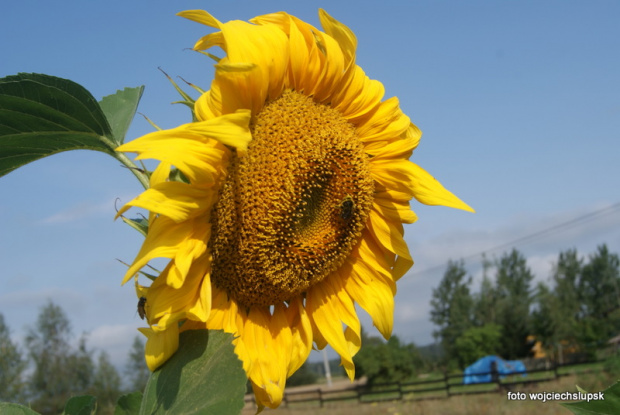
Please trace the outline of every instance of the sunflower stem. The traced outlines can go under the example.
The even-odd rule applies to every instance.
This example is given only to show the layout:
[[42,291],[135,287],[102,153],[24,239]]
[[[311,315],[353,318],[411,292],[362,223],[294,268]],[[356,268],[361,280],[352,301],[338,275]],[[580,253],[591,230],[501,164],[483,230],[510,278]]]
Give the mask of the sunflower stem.
[[117,152],[115,155],[116,158],[133,173],[144,188],[144,189],[148,189],[150,185],[148,176],[146,172],[137,166],[123,153]]

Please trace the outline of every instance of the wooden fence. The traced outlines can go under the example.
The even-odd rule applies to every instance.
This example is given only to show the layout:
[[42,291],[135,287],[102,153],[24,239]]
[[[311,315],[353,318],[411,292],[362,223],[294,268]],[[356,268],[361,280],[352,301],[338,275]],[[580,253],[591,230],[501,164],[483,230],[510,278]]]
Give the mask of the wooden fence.
[[[517,386],[555,380],[562,376],[566,376],[575,372],[586,373],[593,370],[568,371],[561,373],[557,371],[563,367],[576,368],[581,365],[596,363],[595,361],[588,361],[568,365],[556,365],[546,368],[514,373],[506,376],[493,376],[494,380],[485,383],[463,384],[464,374],[454,375],[446,375],[442,378],[420,381],[373,384],[360,384],[342,389],[330,389],[320,388],[295,391],[286,391],[283,398],[282,406],[286,407],[305,406],[303,407],[314,406],[322,407],[328,404],[336,402],[366,403],[401,400],[414,400],[443,399],[451,396],[475,394],[504,392],[511,391]],[[246,407],[256,407],[254,395],[247,395],[246,400]],[[490,373],[479,373],[476,375],[494,375]]]

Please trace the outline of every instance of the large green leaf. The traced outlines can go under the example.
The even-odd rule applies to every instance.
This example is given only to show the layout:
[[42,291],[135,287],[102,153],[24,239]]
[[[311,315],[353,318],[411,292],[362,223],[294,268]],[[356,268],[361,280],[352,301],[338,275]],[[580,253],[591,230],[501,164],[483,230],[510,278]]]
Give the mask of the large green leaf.
[[118,399],[117,404],[114,411],[114,415],[137,415],[139,412],[143,396],[142,392],[133,392],[135,393],[127,394],[122,396]]
[[40,414],[27,407],[14,403],[0,402],[0,414],[5,415],[38,415]]
[[163,366],[152,374],[146,388],[140,414],[162,414],[166,413],[183,415],[194,414],[211,414],[226,415],[239,414],[244,404],[244,396],[247,380],[242,364],[236,355],[232,344],[233,336],[222,331],[206,330],[192,330],[181,333],[179,349]]
[[[69,150],[84,149],[97,150],[119,158],[114,149],[121,144],[129,121],[133,116],[142,88],[120,91],[104,101],[105,113],[92,95],[83,87],[72,81],[47,75],[22,73],[0,79],[0,177],[25,164],[50,155]],[[112,118],[112,128],[106,118],[106,114]],[[122,134],[118,138],[114,134]]]
[[588,394],[584,391],[580,389],[580,392],[587,396],[581,399],[590,399],[589,401],[585,400],[580,402],[570,403],[563,403],[562,405],[568,408],[576,415],[592,415],[596,414],[603,415],[615,415],[620,414],[620,382],[617,382],[602,392],[598,393],[592,393]]
[[144,90],[144,86],[126,89],[117,91],[115,94],[104,97],[99,103],[112,129],[113,135],[115,140],[119,145],[123,143],[127,131],[137,110],[138,105]]
[[62,415],[90,415],[95,414],[96,408],[96,398],[88,395],[78,396],[70,398],[67,402],[63,411]]

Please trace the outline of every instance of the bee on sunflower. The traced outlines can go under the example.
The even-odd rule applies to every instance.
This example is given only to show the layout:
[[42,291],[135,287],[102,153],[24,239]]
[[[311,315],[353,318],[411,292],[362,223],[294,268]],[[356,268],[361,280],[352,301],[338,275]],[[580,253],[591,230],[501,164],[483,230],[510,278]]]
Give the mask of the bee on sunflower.
[[[154,159],[160,161],[150,178],[150,187],[120,210],[118,216],[133,206],[149,210],[149,229],[144,243],[123,281],[127,282],[154,257],[171,259],[150,287],[139,287],[140,296],[148,299],[148,328],[139,329],[147,336],[146,361],[152,371],[166,361],[178,348],[179,331],[198,329],[219,329],[235,335],[235,352],[242,361],[260,406],[277,407],[282,399],[286,380],[305,362],[313,345],[322,350],[328,343],[337,352],[350,379],[354,377],[353,357],[361,346],[361,328],[354,304],[358,303],[372,318],[374,324],[386,339],[391,335],[397,281],[414,263],[403,238],[403,224],[417,220],[408,203],[413,198],[427,205],[441,205],[474,211],[421,168],[409,160],[422,134],[401,110],[397,98],[383,99],[384,89],[380,82],[369,79],[355,61],[357,41],[352,31],[322,10],[318,11],[323,31],[284,12],[255,17],[250,22],[234,21],[223,23],[204,11],[190,10],[179,15],[218,30],[197,41],[193,49],[203,51],[218,45],[226,55],[216,60],[213,84],[193,103],[195,121],[172,129],[153,132],[119,147],[118,151],[138,153],[137,159]],[[170,179],[177,168],[185,180]]]

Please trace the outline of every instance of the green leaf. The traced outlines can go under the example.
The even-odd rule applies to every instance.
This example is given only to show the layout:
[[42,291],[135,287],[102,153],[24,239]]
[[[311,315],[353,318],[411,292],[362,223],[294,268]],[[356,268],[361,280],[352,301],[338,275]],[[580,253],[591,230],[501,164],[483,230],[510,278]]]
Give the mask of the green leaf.
[[72,81],[47,75],[22,73],[0,79],[0,177],[25,164],[50,155],[69,150],[86,149],[104,152],[120,160],[120,156],[113,151],[123,139],[115,139],[113,132],[124,135],[127,118],[134,113],[138,91],[120,91],[117,98],[104,99],[106,108],[115,126],[111,128],[104,112],[93,96],[83,87]]
[[39,413],[34,411],[29,408],[22,405],[17,404],[13,403],[0,402],[0,414],[5,415],[39,415]]
[[114,411],[114,415],[137,415],[139,412],[143,396],[142,392],[133,392],[135,393],[127,394],[122,396],[118,399],[117,404]]
[[222,415],[239,414],[244,405],[244,397],[247,379],[240,360],[234,353],[234,348],[232,344],[233,336],[222,331],[206,330],[190,330],[180,334],[180,343],[178,351],[159,369],[152,374],[147,384],[140,414],[162,414],[166,413],[183,414],[215,414]]
[[[562,403],[562,405],[569,409],[576,415],[591,415],[595,414],[606,415],[615,415],[620,414],[620,383],[619,381],[602,392],[601,393],[604,400],[601,400],[599,393],[593,393],[587,394],[583,397],[584,401],[572,403]],[[589,398],[589,402],[586,400]]]
[[62,415],[88,415],[95,414],[96,408],[96,398],[88,395],[84,395],[70,398],[67,402],[64,410]]
[[115,142],[119,145],[123,143],[126,134],[137,110],[138,105],[144,90],[144,86],[132,88],[127,88],[118,91],[114,94],[104,97],[99,103],[111,127]]

